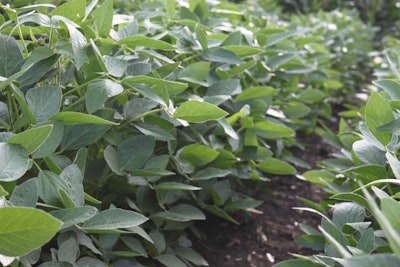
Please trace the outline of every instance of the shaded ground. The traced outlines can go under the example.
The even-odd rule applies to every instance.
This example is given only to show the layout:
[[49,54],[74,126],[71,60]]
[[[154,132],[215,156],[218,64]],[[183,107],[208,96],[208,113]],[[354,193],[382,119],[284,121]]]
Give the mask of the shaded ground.
[[[315,202],[319,202],[322,192],[320,188],[292,176],[275,177],[256,191],[255,198],[265,202],[257,208],[264,214],[253,215],[238,226],[210,216],[205,223],[198,225],[208,239],[199,241],[194,246],[206,259],[211,267],[268,267],[281,261],[293,258],[289,253],[296,253],[306,255],[312,255],[312,251],[299,247],[293,242],[294,238],[303,234],[299,227],[300,224],[306,224],[314,227],[320,223],[320,217],[311,213],[294,210],[293,207],[306,207],[298,198],[304,198]],[[325,158],[328,153],[327,148],[315,135],[307,142],[315,145],[302,152],[302,159],[314,164],[321,156]]]

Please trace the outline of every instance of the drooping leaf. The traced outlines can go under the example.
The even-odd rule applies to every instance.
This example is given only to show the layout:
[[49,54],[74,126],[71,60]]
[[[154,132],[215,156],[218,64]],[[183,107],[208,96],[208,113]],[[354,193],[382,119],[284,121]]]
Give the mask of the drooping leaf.
[[7,222],[0,225],[0,254],[8,256],[21,256],[29,252],[42,246],[50,240],[60,228],[63,223],[41,210],[23,207],[4,207],[0,209],[0,221]]
[[211,120],[216,120],[225,117],[228,113],[220,108],[208,103],[202,102],[195,100],[190,100],[181,104],[176,110],[173,115],[174,118],[185,120],[189,122],[198,123],[205,122]]

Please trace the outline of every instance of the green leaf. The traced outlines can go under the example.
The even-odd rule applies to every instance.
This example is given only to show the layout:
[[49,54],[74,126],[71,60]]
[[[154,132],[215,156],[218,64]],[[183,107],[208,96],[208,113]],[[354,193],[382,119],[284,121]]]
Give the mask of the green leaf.
[[155,139],[151,136],[145,136],[141,135],[127,139],[119,144],[117,151],[118,166],[122,169],[128,171],[141,168],[148,159],[153,155],[155,146]]
[[295,260],[289,260],[280,262],[272,266],[277,267],[317,267],[318,265],[309,260],[297,259]]
[[76,164],[73,164],[68,166],[64,169],[60,175],[60,179],[64,182],[64,188],[63,188],[75,206],[83,206],[84,204],[84,197],[83,180],[83,176],[80,170]]
[[198,123],[205,122],[211,120],[217,120],[221,118],[226,116],[228,113],[218,107],[208,103],[202,102],[195,100],[190,100],[181,104],[176,110],[173,115],[173,118],[181,119],[190,122],[194,123]]
[[269,157],[263,161],[258,164],[257,167],[258,168],[263,171],[269,173],[283,175],[296,173],[296,169],[294,167],[287,163],[281,160],[275,158]]
[[145,248],[144,248],[142,244],[138,239],[131,237],[121,237],[121,239],[126,246],[132,251],[137,253],[141,256],[146,257],[148,257],[148,255]]
[[25,100],[24,96],[21,90],[17,87],[12,84],[11,86],[10,86],[14,94],[15,99],[17,100],[25,116],[31,124],[35,124],[37,123],[36,118],[30,109],[28,105]]
[[72,50],[76,67],[80,69],[83,64],[86,57],[85,46],[86,48],[87,42],[86,37],[74,26],[78,26],[76,24],[64,17],[60,16],[53,16],[53,19],[61,21],[66,25],[70,35],[70,43],[72,47]]
[[113,11],[113,0],[106,0],[93,12],[94,22],[98,35],[103,38],[107,38],[109,36],[111,28],[112,28]]
[[88,86],[85,98],[86,102],[86,107],[87,111],[91,114],[102,107],[107,99],[111,97],[115,96],[123,92],[124,90],[123,86],[120,84],[108,79],[103,79],[99,80],[95,80],[90,82]]
[[255,87],[251,87],[247,88],[241,93],[237,96],[235,100],[237,101],[241,101],[268,96],[274,95],[278,92],[277,91],[275,88],[268,86],[259,86]]
[[170,254],[162,254],[157,256],[154,258],[164,265],[168,267],[187,267],[187,265],[174,255]]
[[27,153],[30,154],[34,153],[46,140],[49,136],[54,126],[50,125],[45,125],[47,126],[42,126],[35,128],[30,129],[15,135],[7,139],[7,143],[12,144],[18,144],[22,146],[26,149]]
[[29,252],[42,246],[50,240],[57,232],[60,229],[62,222],[54,218],[43,211],[31,208],[15,207],[4,207],[0,209],[0,221],[7,222],[0,225],[0,254],[7,256],[21,256]]
[[313,170],[303,173],[302,175],[306,180],[312,183],[322,185],[320,186],[325,186],[327,182],[328,183],[331,183],[335,181],[336,177],[334,174],[326,170]]
[[254,129],[256,130],[257,135],[268,139],[272,139],[288,137],[295,135],[295,131],[288,127],[284,125],[279,125],[266,120],[258,122],[257,121],[254,125]]
[[36,207],[36,205],[38,198],[38,182],[36,178],[31,178],[23,183],[16,186],[13,191],[10,197],[10,201],[11,201],[13,205],[17,206],[28,207]]
[[36,118],[37,122],[41,122],[45,121],[54,115],[58,113],[61,107],[62,96],[62,92],[60,86],[44,86],[42,87],[36,87],[31,89],[27,91],[26,96],[26,100],[29,106]]
[[377,148],[368,141],[366,140],[360,140],[355,142],[354,142],[352,147],[355,154],[359,159],[365,163],[373,165],[379,165],[384,166],[386,163],[385,152],[382,151]]
[[156,185],[154,188],[158,190],[175,190],[192,191],[201,190],[202,188],[181,183],[175,182],[163,182],[161,183]]
[[[123,59],[117,58],[116,57],[104,56],[103,59],[106,66],[106,68],[108,72],[111,76],[118,77],[118,78],[122,77],[125,71],[127,71],[128,65],[127,61]],[[149,72],[145,72],[139,75],[144,75],[148,73]]]
[[216,151],[208,147],[208,146],[196,144],[192,144],[183,148],[179,156],[182,160],[192,165],[193,166],[199,166],[204,165],[214,160],[219,154],[220,153]]
[[399,226],[400,224],[400,203],[397,201],[391,198],[386,198],[386,197],[381,200],[381,205],[382,211],[386,218],[391,222],[393,226]]
[[400,84],[398,80],[395,80],[384,79],[380,80],[372,81],[373,84],[381,88],[389,95],[392,100],[400,100]]
[[174,250],[175,253],[179,256],[189,261],[198,266],[208,266],[208,264],[206,260],[198,253],[194,250],[190,248],[183,247],[179,247],[179,248]]
[[205,220],[205,216],[203,212],[197,208],[191,205],[185,204],[181,204],[171,208],[170,210],[162,212],[155,213],[150,217],[153,219],[158,219],[171,221],[186,222],[192,221],[195,220]]
[[142,133],[147,136],[152,136],[157,140],[166,141],[175,140],[176,138],[170,133],[166,131],[162,128],[154,124],[150,123],[137,123],[139,124],[135,124],[135,128],[136,128]]
[[78,149],[84,146],[91,144],[99,139],[110,129],[110,125],[84,124],[77,124],[79,125],[66,126],[65,129],[63,138],[61,144],[61,150],[74,149]]
[[393,121],[394,117],[393,113],[389,104],[385,99],[376,92],[372,92],[372,93],[366,105],[365,110],[365,120],[367,125],[369,129],[374,135],[383,145],[387,145],[390,142],[392,135],[391,133],[387,133],[377,132],[377,127],[384,125]]
[[16,69],[17,64],[23,59],[22,54],[18,45],[15,38],[12,36],[0,34],[0,67],[0,76],[6,77],[10,77],[11,75],[16,73],[20,69]]
[[312,109],[305,105],[301,103],[288,103],[283,109],[284,114],[289,118],[299,118],[304,117],[309,114],[312,110]]
[[133,49],[134,49],[138,46],[142,46],[148,48],[164,50],[172,50],[176,49],[170,44],[164,41],[154,39],[144,36],[136,35],[134,36],[130,36],[126,38],[119,40],[118,43],[120,45],[126,45]]
[[372,254],[374,255],[369,255],[357,256],[349,258],[344,259],[343,264],[344,267],[379,267],[396,266],[400,266],[400,258],[392,254]]
[[400,161],[394,156],[389,152],[386,152],[386,157],[388,161],[393,173],[397,179],[400,179]]
[[334,205],[332,219],[334,224],[340,229],[341,229],[348,223],[350,223],[363,222],[366,215],[365,209],[360,206],[357,204],[350,202],[341,202],[343,203],[338,203]]
[[61,200],[60,189],[63,189],[65,186],[63,182],[60,178],[59,176],[52,172],[45,170],[39,173],[38,177],[39,193],[39,197],[47,204],[53,205],[56,206],[61,206],[62,204]]
[[149,220],[144,216],[138,213],[131,211],[116,208],[114,209],[110,209],[102,211],[90,219],[82,226],[84,230],[90,230],[88,231],[99,230],[109,230],[121,228],[127,228],[137,226]]
[[120,167],[116,149],[110,145],[109,145],[105,148],[104,153],[104,158],[107,164],[112,171],[113,172],[118,175],[122,176],[125,175],[124,169],[123,171],[121,167]]
[[200,82],[200,83],[206,79],[209,74],[210,64],[209,62],[205,62],[199,61],[201,62],[196,62],[191,64],[186,67],[180,72],[179,79],[190,82]]
[[400,132],[400,119],[397,119],[390,122],[376,128],[376,131],[379,133],[388,133],[399,134]]
[[[152,66],[150,63],[142,62],[135,62],[128,65],[125,72],[127,76],[137,76],[149,74],[152,70]],[[161,74],[160,76],[162,77]]]
[[174,94],[178,94],[184,91],[188,86],[188,84],[160,79],[155,78],[147,76],[135,76],[131,77],[127,77],[122,80],[124,83],[139,84],[143,84],[148,85],[154,87],[152,89],[156,91],[160,96],[161,92],[158,88],[166,88],[169,94],[174,95]]
[[19,145],[9,144],[0,142],[0,181],[7,182],[13,181],[18,179],[24,175],[30,166],[30,161],[27,154],[26,149]]
[[234,53],[240,58],[248,57],[250,56],[254,56],[262,53],[265,50],[255,47],[248,46],[242,45],[226,45],[222,48],[228,51],[230,51]]
[[208,41],[207,36],[203,29],[201,28],[200,24],[196,24],[195,29],[196,37],[200,44],[203,50],[207,49],[208,47]]
[[84,222],[90,219],[97,214],[97,210],[95,207],[89,206],[83,206],[81,207],[76,207],[65,209],[60,210],[56,210],[49,212],[49,214],[63,222],[61,229],[65,229],[71,226],[79,224]]
[[57,15],[65,17],[72,21],[77,22],[78,22],[82,21],[85,15],[86,0],[73,0],[73,1],[67,2],[59,6],[52,11],[52,15]]
[[268,47],[278,43],[284,40],[289,38],[290,37],[295,35],[299,33],[295,31],[288,31],[286,32],[278,33],[271,36],[271,38],[266,42],[266,46]]
[[305,103],[315,103],[323,100],[326,96],[324,93],[319,90],[313,89],[309,89],[301,91],[298,97],[299,100]]
[[222,180],[213,184],[209,189],[210,192],[212,196],[214,203],[219,206],[223,205],[231,196],[232,194],[231,185],[229,181],[230,180]]
[[213,62],[217,62],[227,64],[240,64],[243,62],[242,61],[236,54],[232,52],[219,47],[212,47],[214,48],[209,48],[203,51],[202,55],[201,53],[201,58],[208,61]]
[[118,123],[115,123],[101,118],[93,115],[76,112],[69,111],[65,111],[57,114],[51,117],[50,116],[50,120],[59,120],[64,122],[64,124],[69,125],[84,124],[88,124],[109,125],[118,125]]
[[232,173],[231,172],[230,170],[225,170],[217,168],[208,167],[206,168],[201,170],[191,177],[191,179],[196,180],[206,180],[219,177],[224,177]]

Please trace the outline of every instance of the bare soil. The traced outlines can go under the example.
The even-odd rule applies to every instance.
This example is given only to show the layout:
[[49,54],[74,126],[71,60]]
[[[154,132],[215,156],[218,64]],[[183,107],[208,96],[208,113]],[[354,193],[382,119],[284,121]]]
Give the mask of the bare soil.
[[[317,186],[301,180],[294,176],[283,176],[273,178],[268,182],[257,188],[253,197],[264,202],[257,209],[263,212],[238,219],[242,222],[239,226],[209,215],[206,221],[196,226],[206,235],[206,240],[198,240],[194,245],[195,249],[203,255],[211,267],[268,267],[285,260],[292,259],[291,253],[306,255],[313,255],[313,251],[300,247],[294,243],[294,239],[303,234],[299,226],[305,224],[315,227],[320,223],[321,218],[317,215],[308,212],[292,209],[296,207],[307,207],[300,199],[304,198],[318,203],[321,199],[323,194],[322,189]],[[326,157],[330,153],[329,149],[318,136],[312,136],[304,143],[313,144],[300,153],[299,157],[313,165],[319,160]]]

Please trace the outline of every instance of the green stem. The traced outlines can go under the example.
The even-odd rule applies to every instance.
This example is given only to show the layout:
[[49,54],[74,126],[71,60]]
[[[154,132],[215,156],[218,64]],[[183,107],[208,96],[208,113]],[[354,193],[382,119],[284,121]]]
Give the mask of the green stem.
[[18,32],[20,39],[22,42],[26,55],[27,57],[29,54],[29,52],[25,43],[25,41],[23,37],[22,31],[20,25],[17,13],[16,16],[16,20],[18,31]]
[[137,120],[139,120],[139,119],[148,115],[162,111],[164,109],[154,109],[139,115],[127,121],[126,121],[119,126],[123,127]]

